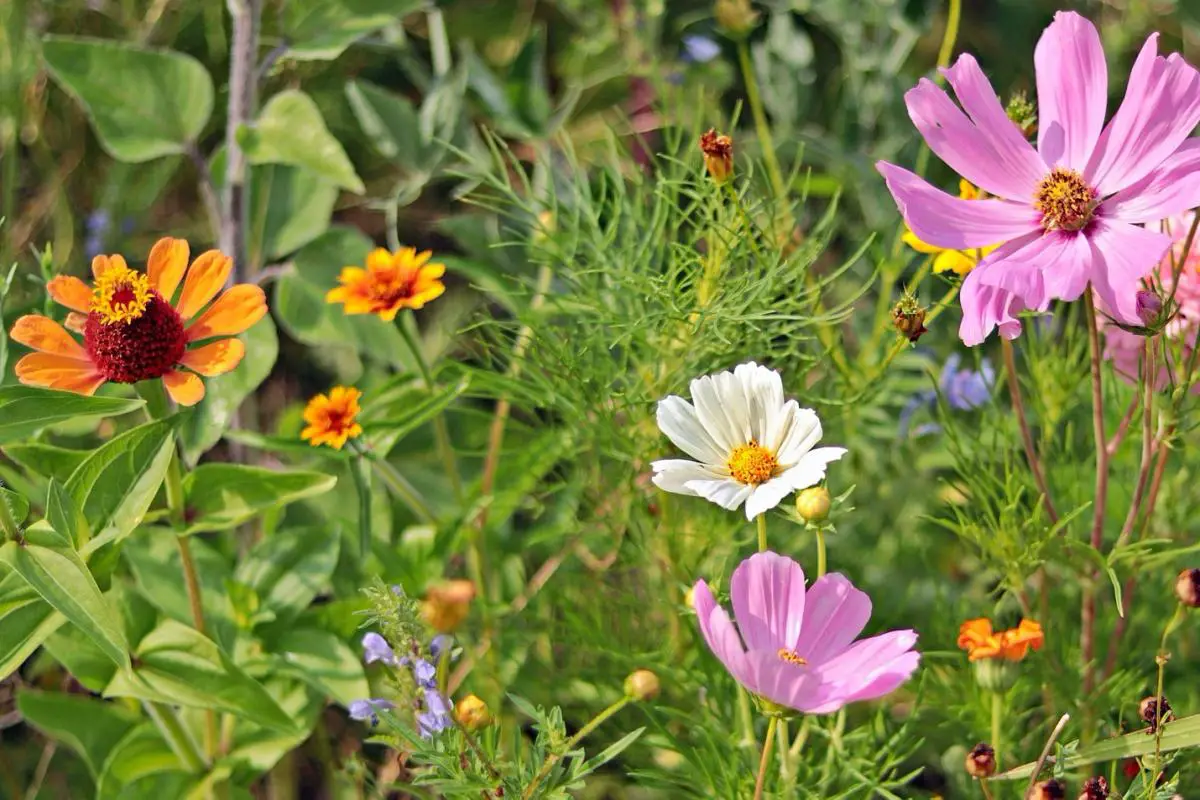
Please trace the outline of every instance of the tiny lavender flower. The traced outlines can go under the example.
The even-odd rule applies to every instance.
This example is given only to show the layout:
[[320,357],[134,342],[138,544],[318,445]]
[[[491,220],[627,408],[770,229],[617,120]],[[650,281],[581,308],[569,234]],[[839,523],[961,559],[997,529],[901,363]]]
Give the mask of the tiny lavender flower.
[[349,714],[352,719],[362,721],[369,720],[373,726],[378,724],[378,712],[395,708],[394,704],[383,698],[369,698],[351,702],[349,709]]
[[707,37],[696,35],[687,35],[682,38],[685,60],[695,63],[707,63],[721,54],[721,47],[717,42]]
[[362,643],[364,650],[364,663],[369,664],[378,661],[391,666],[396,666],[399,662],[391,648],[383,637],[376,633],[367,633],[363,638]]
[[714,597],[705,580],[698,581],[694,589],[695,608],[706,643],[735,679],[751,692],[771,702],[806,713],[829,714],[849,703],[883,697],[907,680],[917,668],[921,656],[912,649],[918,635],[912,630],[894,631],[854,642],[870,618],[872,605],[868,596],[855,588],[845,576],[834,573],[821,577],[806,592],[804,570],[794,560],[769,551],[750,556],[733,571],[730,588],[737,627]]
[[[957,352],[948,357],[939,376],[938,388],[950,408],[961,411],[968,411],[982,406],[989,399],[995,379],[994,369],[987,359],[983,359],[980,370],[960,369],[961,357]],[[902,439],[907,436],[910,423],[915,413],[924,407],[936,406],[938,391],[928,390],[915,395],[901,412],[899,419],[900,435]],[[940,427],[934,423],[917,427],[916,435],[939,431]]]
[[446,698],[435,688],[426,688],[424,694],[425,711],[417,715],[418,729],[422,737],[429,738],[435,734],[449,728],[453,725],[453,719],[450,712],[450,705]]

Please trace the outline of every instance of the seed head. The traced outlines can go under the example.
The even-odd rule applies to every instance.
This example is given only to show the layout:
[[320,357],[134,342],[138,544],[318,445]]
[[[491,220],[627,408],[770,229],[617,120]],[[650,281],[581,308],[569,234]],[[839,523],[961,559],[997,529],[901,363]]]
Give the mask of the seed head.
[[1066,791],[1063,783],[1055,779],[1051,779],[1040,783],[1035,786],[1029,796],[1029,800],[1064,800],[1066,796]]
[[646,669],[639,669],[630,674],[624,682],[624,691],[627,696],[638,702],[644,702],[652,700],[660,693],[660,683],[656,674]]
[[699,143],[700,148],[703,154],[705,165],[709,175],[717,184],[724,184],[733,174],[733,140],[729,135],[719,134],[714,129],[710,129],[701,136]]
[[1181,603],[1191,608],[1200,608],[1200,568],[1191,568],[1182,570],[1177,579],[1175,587],[1176,593]]
[[807,522],[818,523],[825,521],[828,517],[832,501],[830,493],[824,486],[814,486],[805,489],[796,496],[796,508],[798,515]]
[[917,342],[922,335],[928,332],[924,324],[926,315],[926,311],[912,295],[906,293],[894,306],[892,312],[892,319],[895,329],[912,343]]
[[1155,733],[1160,725],[1169,719],[1172,709],[1165,696],[1160,697],[1150,696],[1145,698],[1140,702],[1138,711],[1139,717],[1149,725],[1148,733]]
[[995,774],[997,766],[994,749],[986,743],[978,743],[967,755],[965,761],[965,770],[972,778],[986,778]]
[[1107,780],[1103,777],[1090,777],[1083,785],[1077,800],[1106,800],[1109,796],[1109,786]]

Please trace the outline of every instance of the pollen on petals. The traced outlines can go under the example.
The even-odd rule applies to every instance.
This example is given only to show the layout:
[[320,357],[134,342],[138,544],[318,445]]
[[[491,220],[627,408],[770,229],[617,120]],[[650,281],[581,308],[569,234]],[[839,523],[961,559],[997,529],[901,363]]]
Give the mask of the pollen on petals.
[[336,386],[327,394],[318,394],[310,400],[304,412],[303,417],[308,426],[301,431],[301,438],[307,441],[313,446],[327,445],[340,450],[348,440],[355,438],[362,434],[363,428],[357,421],[357,417],[361,410],[359,403],[363,393],[352,387]]
[[152,294],[148,277],[125,266],[116,266],[111,265],[97,278],[89,311],[104,325],[128,324],[140,318],[150,303]]

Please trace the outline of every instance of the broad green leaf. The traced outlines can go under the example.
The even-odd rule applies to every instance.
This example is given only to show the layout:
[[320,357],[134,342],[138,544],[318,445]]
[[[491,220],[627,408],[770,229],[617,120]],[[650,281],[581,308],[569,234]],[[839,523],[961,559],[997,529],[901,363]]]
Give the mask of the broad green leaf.
[[78,553],[66,547],[48,547],[37,544],[9,542],[0,547],[0,561],[7,564],[31,585],[42,598],[88,636],[117,664],[126,666],[129,662],[128,646],[120,618],[108,604]]
[[235,576],[237,581],[251,587],[257,592],[263,607],[273,612],[278,620],[290,619],[305,609],[316,595],[328,589],[330,578],[337,563],[341,539],[336,530],[321,526],[302,528],[287,528],[278,530],[258,543],[246,559],[239,563]]
[[76,394],[26,386],[0,387],[0,444],[27,437],[42,428],[66,421],[117,416],[137,410],[142,407],[143,401],[139,399],[125,399],[105,397],[90,397]]
[[422,135],[418,111],[407,98],[387,91],[373,84],[362,81],[352,81],[346,85],[346,96],[352,110],[367,138],[380,155],[409,169],[424,172],[431,167],[426,158],[427,143]]
[[286,164],[300,167],[357,194],[364,194],[365,187],[341,145],[328,129],[316,103],[302,91],[291,89],[275,94],[262,109],[254,126],[239,131],[239,141],[248,160],[253,164]]
[[180,436],[186,462],[194,465],[204,453],[218,442],[244,398],[257,388],[268,376],[278,356],[278,339],[272,319],[268,315],[241,336],[246,345],[246,355],[237,369],[224,375],[206,380],[206,396],[180,424]]
[[289,453],[301,456],[317,456],[337,461],[346,461],[354,457],[351,453],[326,447],[314,448],[311,444],[297,436],[290,437],[265,435],[243,429],[235,429],[227,432],[226,439],[254,449],[278,453]]
[[15,525],[19,526],[25,521],[28,516],[30,507],[27,499],[22,495],[9,489],[0,486],[0,502],[4,503],[7,508],[10,518]]
[[222,761],[244,769],[249,769],[258,773],[265,773],[275,766],[285,755],[307,739],[326,703],[324,694],[319,694],[303,683],[289,678],[279,677],[266,680],[264,684],[291,718],[300,722],[297,732],[282,732],[260,726],[248,721],[238,720],[234,729],[232,747],[228,755]]
[[187,510],[191,521],[185,532],[191,534],[232,528],[268,510],[328,491],[337,483],[333,475],[303,471],[282,471],[232,464],[213,463],[197,466],[184,481]]
[[51,738],[67,744],[79,755],[94,779],[98,779],[100,771],[109,755],[123,737],[142,720],[139,714],[116,704],[103,702],[83,695],[39,691],[24,689],[17,695],[17,705],[25,720]]
[[345,315],[341,306],[328,304],[324,298],[328,288],[313,284],[293,274],[285,274],[275,281],[272,308],[287,331],[295,338],[314,347],[341,345],[351,348],[380,362],[399,365],[406,351],[403,340],[396,328],[373,315]]
[[363,265],[368,254],[376,245],[357,228],[340,225],[334,225],[296,252],[292,260],[297,275],[314,286],[328,290],[338,285],[338,277],[344,266]]
[[276,655],[281,670],[293,673],[333,700],[345,707],[355,700],[370,696],[370,691],[360,658],[347,644],[332,633],[313,629],[287,630],[279,639],[271,643],[271,649]]
[[290,46],[287,56],[301,60],[331,60],[337,58],[345,49],[358,40],[393,22],[398,21],[423,5],[423,0],[290,0],[285,9],[285,30]]
[[85,555],[95,552],[101,546],[124,538],[140,523],[153,501],[163,481],[174,452],[173,421],[163,420],[148,423],[122,433],[95,450],[76,470],[65,486],[82,509],[93,535],[83,550]]
[[375,417],[376,410],[372,409],[372,419],[363,422],[364,431],[374,435],[373,442],[375,451],[385,457],[399,441],[419,427],[445,411],[469,387],[469,379],[464,377],[457,384],[443,388],[430,395],[422,390],[418,397],[406,396],[405,402],[381,410],[388,415],[381,419]]
[[105,696],[124,696],[191,707],[217,709],[279,730],[292,731],[295,727],[289,716],[262,686],[243,671],[211,640],[188,626],[172,620],[165,620],[137,645],[135,666],[116,675],[105,691]]
[[92,692],[100,693],[116,674],[117,668],[111,659],[89,638],[73,625],[63,625],[43,642],[44,649],[69,672],[81,684]]
[[65,483],[82,462],[89,456],[90,450],[75,450],[37,442],[10,443],[4,447],[5,455],[26,470],[47,478],[53,478]]
[[136,163],[171,154],[183,153],[198,138],[211,114],[214,96],[212,80],[202,64],[190,56],[167,50],[144,48],[120,41],[56,36],[48,36],[43,41],[43,55],[53,77],[85,106],[100,143],[117,160]]
[[69,540],[71,547],[78,549],[84,546],[90,536],[90,531],[81,509],[75,499],[62,483],[52,478],[49,483],[46,505],[46,518],[51,528]]
[[[103,764],[97,784],[96,800],[113,800],[130,796],[126,790],[127,786],[147,777],[163,773],[175,773],[181,769],[180,761],[163,738],[154,723],[146,722],[130,731],[113,746]],[[138,794],[139,797],[180,797],[179,791],[153,795]]]
[[[1156,748],[1156,737],[1141,730],[1079,748],[1063,759],[1062,768],[1069,771],[1089,764],[1141,757],[1154,753]],[[1187,748],[1200,748],[1200,713],[1180,718],[1164,724],[1161,729],[1161,752],[1165,753]],[[1025,780],[1032,775],[1035,763],[1028,763],[995,776],[992,780]],[[1051,757],[1046,764],[1055,763]]]
[[13,608],[0,617],[0,679],[6,678],[18,669],[31,654],[58,628],[66,622],[65,617],[44,601],[40,598]]

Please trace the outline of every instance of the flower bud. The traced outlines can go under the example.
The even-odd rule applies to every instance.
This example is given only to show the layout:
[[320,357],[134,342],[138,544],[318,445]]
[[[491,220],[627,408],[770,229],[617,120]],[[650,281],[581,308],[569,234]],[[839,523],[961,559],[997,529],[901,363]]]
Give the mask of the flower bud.
[[927,332],[924,323],[926,315],[926,311],[916,300],[913,296],[907,294],[897,302],[892,311],[892,319],[895,329],[912,343],[917,342],[921,336]]
[[1077,800],[1106,800],[1109,796],[1109,786],[1107,780],[1103,777],[1090,777],[1083,785]]
[[977,684],[984,689],[995,692],[1005,693],[1014,686],[1021,673],[1016,662],[1000,658],[989,658],[973,662]]
[[817,523],[824,522],[828,517],[832,502],[830,492],[823,486],[814,486],[805,489],[797,495],[795,504],[797,512],[801,518],[810,523]]
[[751,7],[750,0],[716,0],[713,9],[714,16],[719,27],[727,35],[735,39],[741,39],[747,35],[757,26],[760,14]]
[[1029,800],[1064,800],[1066,796],[1066,791],[1063,783],[1055,779],[1051,779],[1040,783],[1036,785],[1028,796]]
[[1154,328],[1160,320],[1163,308],[1163,302],[1156,292],[1145,290],[1140,290],[1136,293],[1135,302],[1136,312],[1139,318],[1146,327]]
[[475,593],[474,584],[468,580],[450,580],[427,587],[425,599],[421,608],[423,616],[430,626],[440,633],[450,633],[457,629],[468,614],[470,603]]
[[986,778],[995,774],[997,766],[994,749],[986,743],[979,743],[967,754],[965,762],[965,770],[972,778]]
[[704,157],[705,166],[710,177],[718,184],[723,184],[730,178],[733,172],[733,141],[728,135],[716,133],[715,129],[711,129],[701,136],[699,145]]
[[1005,110],[1008,117],[1018,128],[1027,139],[1037,130],[1037,113],[1036,106],[1029,100],[1024,92],[1016,92],[1010,98]]
[[684,604],[689,608],[694,609],[694,599],[695,587],[691,586],[685,593],[684,598]]
[[653,700],[660,692],[660,683],[656,674],[648,670],[640,669],[630,674],[624,682],[624,691],[626,696],[638,702]]
[[474,694],[469,694],[459,700],[454,709],[456,719],[470,732],[475,732],[492,724],[493,718],[488,707],[485,702]]
[[1175,587],[1177,596],[1181,603],[1192,608],[1200,608],[1200,568],[1190,568],[1182,571],[1178,576]]
[[1165,696],[1160,697],[1148,696],[1140,702],[1138,711],[1139,717],[1149,725],[1149,733],[1155,733],[1160,725],[1168,720],[1172,711],[1171,707]]

